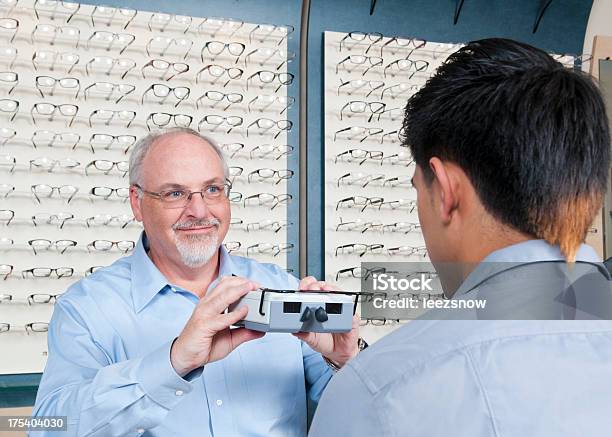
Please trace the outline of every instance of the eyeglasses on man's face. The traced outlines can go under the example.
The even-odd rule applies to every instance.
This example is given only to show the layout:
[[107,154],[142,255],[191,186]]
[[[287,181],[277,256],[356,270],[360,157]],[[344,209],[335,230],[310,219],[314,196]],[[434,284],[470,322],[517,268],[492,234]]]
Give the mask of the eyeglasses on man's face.
[[143,189],[140,185],[136,184],[133,185],[137,190],[160,201],[163,207],[168,209],[179,208],[185,208],[191,200],[194,194],[200,194],[201,198],[208,204],[214,204],[229,200],[232,184],[227,180],[227,182],[207,185],[202,191],[191,191],[185,188],[178,186],[175,188],[154,192]]

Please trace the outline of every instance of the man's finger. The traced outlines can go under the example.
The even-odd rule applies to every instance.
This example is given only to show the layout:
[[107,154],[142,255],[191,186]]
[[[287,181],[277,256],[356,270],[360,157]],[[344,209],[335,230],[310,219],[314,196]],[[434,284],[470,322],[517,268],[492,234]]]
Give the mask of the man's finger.
[[225,309],[245,295],[250,291],[256,290],[259,285],[250,281],[246,281],[237,284],[229,283],[223,292],[212,297],[203,308],[206,314],[219,314],[225,311]]
[[299,290],[311,290],[312,285],[316,283],[317,281],[318,280],[314,277],[312,276],[308,276],[303,278],[300,282],[299,286]]

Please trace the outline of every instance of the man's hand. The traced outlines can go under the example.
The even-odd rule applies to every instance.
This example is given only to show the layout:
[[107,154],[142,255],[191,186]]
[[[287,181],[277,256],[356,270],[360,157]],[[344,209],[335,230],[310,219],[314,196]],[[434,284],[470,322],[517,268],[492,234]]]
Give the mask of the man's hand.
[[258,284],[240,277],[224,277],[214,289],[209,292],[200,300],[178,338],[174,342],[171,351],[171,363],[177,373],[182,377],[195,369],[208,363],[222,359],[242,343],[262,337],[264,333],[243,328],[229,329],[231,325],[246,317],[248,310],[247,306],[228,313],[224,313],[228,306],[238,300],[248,292],[259,288]]
[[[359,321],[358,316],[353,316],[352,330],[347,333],[325,333],[301,332],[292,334],[305,342],[314,350],[320,353],[340,367],[358,354]],[[310,276],[303,278],[300,282],[299,289],[307,291],[339,291],[337,288],[325,282],[316,280],[316,278]]]

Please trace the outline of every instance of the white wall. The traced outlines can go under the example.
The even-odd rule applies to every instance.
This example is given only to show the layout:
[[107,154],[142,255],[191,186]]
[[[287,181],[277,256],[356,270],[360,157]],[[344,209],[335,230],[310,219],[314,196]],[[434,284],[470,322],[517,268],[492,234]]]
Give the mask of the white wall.
[[[586,31],[583,49],[583,53],[588,54],[592,53],[593,38],[597,35],[603,35],[612,36],[612,0],[594,0]],[[588,72],[589,65],[584,65],[583,69]]]

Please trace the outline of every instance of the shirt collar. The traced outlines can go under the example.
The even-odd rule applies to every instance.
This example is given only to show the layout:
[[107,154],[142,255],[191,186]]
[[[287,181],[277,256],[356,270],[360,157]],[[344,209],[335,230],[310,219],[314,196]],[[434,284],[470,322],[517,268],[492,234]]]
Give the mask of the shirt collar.
[[[147,236],[143,230],[131,258],[131,290],[134,308],[137,313],[141,311],[156,295],[167,287],[175,289],[180,289],[180,287],[171,285],[166,278],[149,257],[147,253],[149,246]],[[233,258],[236,258],[229,254],[222,244],[219,249],[220,253],[220,263],[218,276],[210,285],[208,290],[216,286],[221,277],[234,275],[241,276],[245,275],[244,267]]]
[[[467,293],[477,287],[488,279],[497,274],[521,265],[542,262],[565,262],[565,259],[558,246],[552,246],[544,240],[529,240],[520,243],[505,247],[491,253],[481,262],[476,267],[461,284],[454,296],[459,296]],[[610,275],[593,248],[583,243],[579,249],[576,256],[576,261],[594,265],[606,278],[610,279]]]

